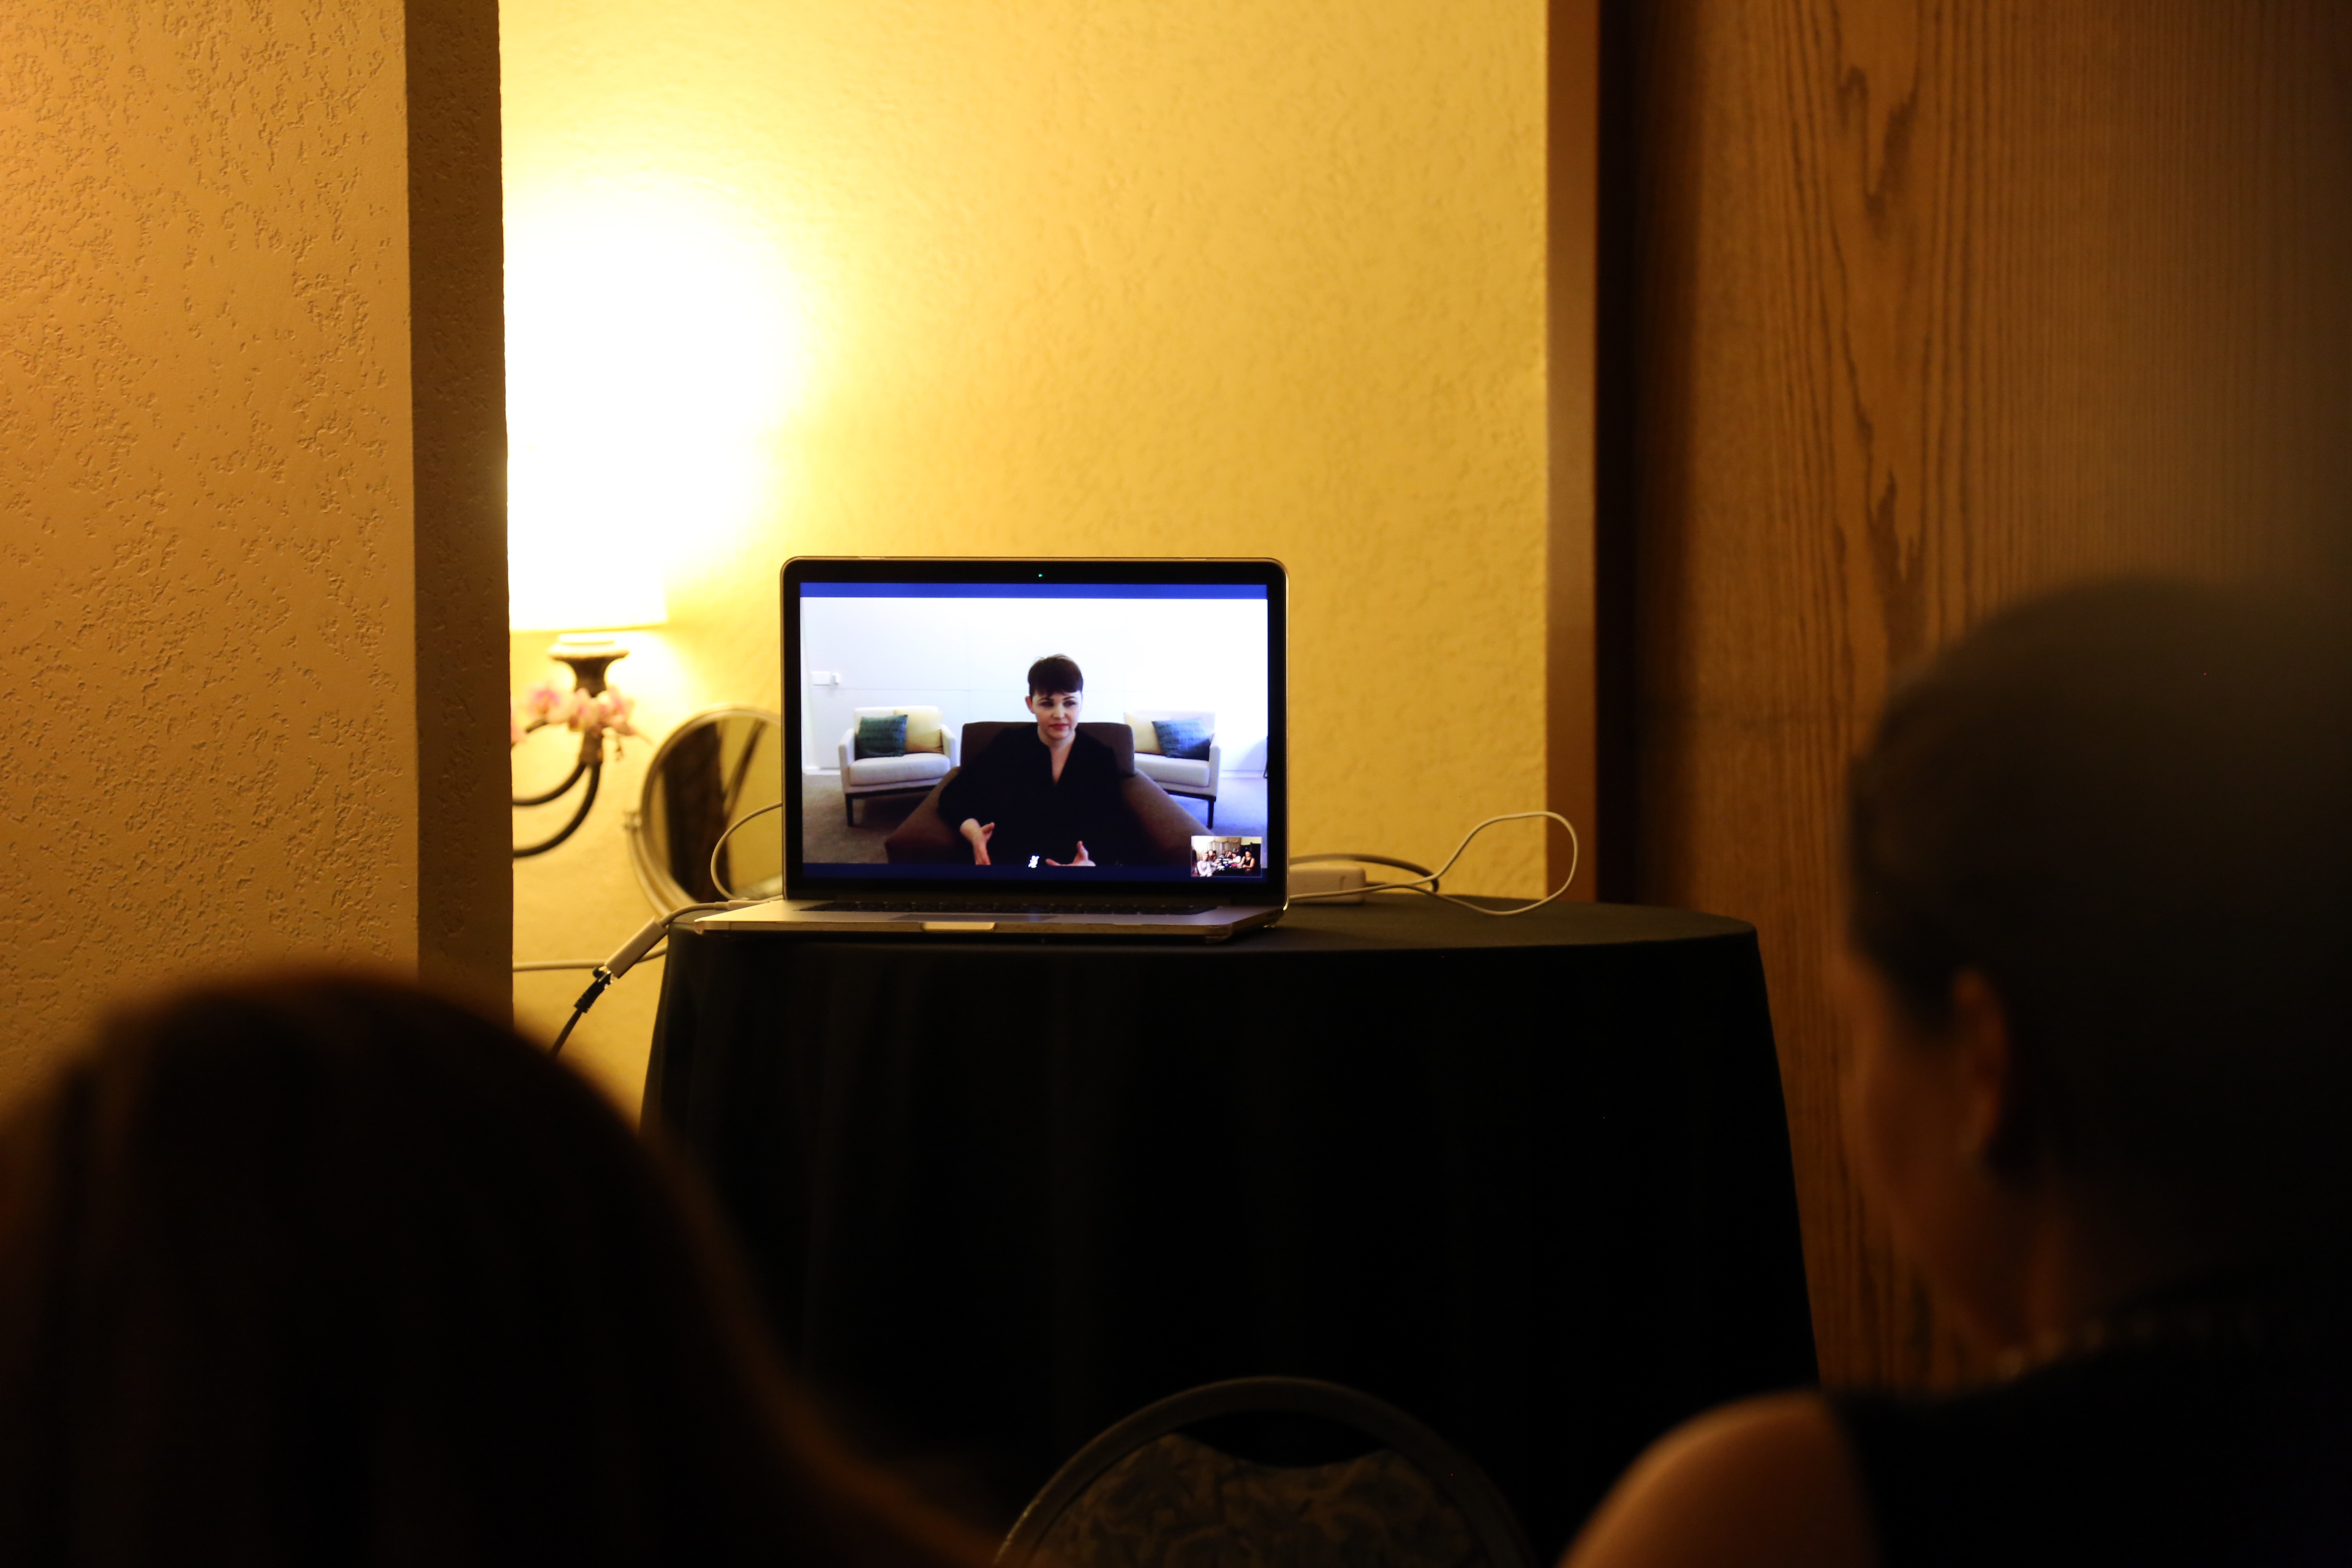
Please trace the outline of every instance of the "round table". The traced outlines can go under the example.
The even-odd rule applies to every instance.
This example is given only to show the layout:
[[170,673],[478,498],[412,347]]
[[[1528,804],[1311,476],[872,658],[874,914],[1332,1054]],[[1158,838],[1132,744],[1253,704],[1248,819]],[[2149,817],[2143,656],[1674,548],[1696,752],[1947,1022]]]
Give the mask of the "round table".
[[1222,1377],[1281,1373],[1349,1383],[1398,1404],[1470,1452],[1508,1497],[1548,1560],[1638,1448],[1675,1422],[1723,1398],[1811,1382],[1815,1371],[1782,1097],[1754,930],[1739,921],[1682,911],[1561,903],[1511,920],[1391,895],[1360,907],[1299,906],[1274,928],[1218,944],[699,932],[683,924],[671,941],[645,1112],[700,1164],[734,1226],[787,1357],[868,1441],[1000,1523],[1097,1431],[1163,1394]]

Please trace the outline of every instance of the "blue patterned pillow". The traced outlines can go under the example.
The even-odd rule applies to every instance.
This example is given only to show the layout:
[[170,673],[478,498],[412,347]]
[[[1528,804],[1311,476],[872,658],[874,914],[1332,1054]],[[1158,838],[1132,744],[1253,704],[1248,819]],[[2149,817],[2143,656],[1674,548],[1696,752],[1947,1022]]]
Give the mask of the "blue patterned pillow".
[[856,759],[903,756],[906,752],[908,716],[899,715],[861,717],[858,721],[854,752]]
[[1152,727],[1162,754],[1169,757],[1188,760],[1208,760],[1214,731],[1206,723],[1192,720],[1172,721],[1152,721]]

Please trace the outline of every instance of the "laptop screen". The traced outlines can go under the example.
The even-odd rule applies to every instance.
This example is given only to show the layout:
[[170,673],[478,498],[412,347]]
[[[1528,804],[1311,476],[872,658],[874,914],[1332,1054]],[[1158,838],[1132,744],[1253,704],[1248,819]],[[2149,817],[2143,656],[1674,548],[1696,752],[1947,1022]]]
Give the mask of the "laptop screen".
[[793,895],[924,889],[1147,889],[1249,903],[1279,897],[1283,576],[1272,562],[905,562],[794,560],[784,578],[786,719],[800,745],[800,766],[787,783]]

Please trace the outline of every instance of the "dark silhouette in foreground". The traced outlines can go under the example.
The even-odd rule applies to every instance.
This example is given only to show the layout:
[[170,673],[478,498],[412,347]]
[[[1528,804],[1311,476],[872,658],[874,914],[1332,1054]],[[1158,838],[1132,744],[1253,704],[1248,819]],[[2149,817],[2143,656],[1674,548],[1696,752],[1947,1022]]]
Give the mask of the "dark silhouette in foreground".
[[942,1568],[982,1560],[973,1543],[840,1451],[770,1360],[704,1208],[583,1080],[497,1025],[396,982],[321,972],[204,987],[116,1016],[89,1051],[0,1126],[0,1561],[15,1563],[798,1563]]

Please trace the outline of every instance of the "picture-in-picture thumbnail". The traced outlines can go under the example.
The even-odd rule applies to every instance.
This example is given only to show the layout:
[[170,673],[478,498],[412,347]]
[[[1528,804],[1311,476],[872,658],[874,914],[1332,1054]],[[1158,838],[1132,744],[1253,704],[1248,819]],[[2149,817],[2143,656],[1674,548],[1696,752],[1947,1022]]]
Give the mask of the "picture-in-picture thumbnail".
[[1193,836],[1191,841],[1192,855],[1192,875],[1202,878],[1221,876],[1262,876],[1265,870],[1262,837]]

